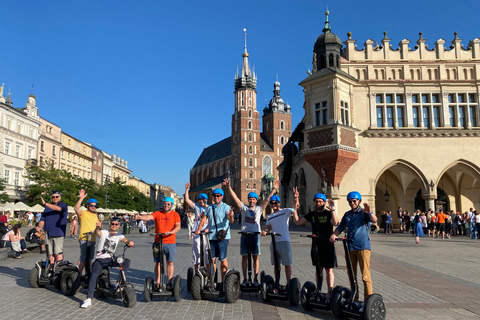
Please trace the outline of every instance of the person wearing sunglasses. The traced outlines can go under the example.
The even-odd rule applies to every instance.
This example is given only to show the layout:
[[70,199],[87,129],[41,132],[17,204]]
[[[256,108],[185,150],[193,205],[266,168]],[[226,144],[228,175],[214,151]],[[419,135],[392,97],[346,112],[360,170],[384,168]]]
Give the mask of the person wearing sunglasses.
[[[241,232],[260,232],[261,230],[260,222],[264,211],[268,204],[268,201],[264,201],[260,206],[256,205],[258,200],[258,196],[255,192],[251,192],[247,195],[248,201],[248,205],[244,204],[238,197],[232,188],[229,179],[224,179],[223,185],[227,187],[235,203],[241,212]],[[260,247],[260,239],[258,234],[251,237],[250,248],[252,253],[254,277],[254,285],[259,286],[258,278]],[[247,275],[248,253],[249,249],[247,244],[248,242],[246,234],[241,235],[240,253],[242,257],[242,269],[244,280],[242,284],[243,286],[247,286]],[[270,193],[265,199],[268,199],[275,194],[279,187],[281,181],[277,180],[274,185]]]
[[[181,222],[179,214],[173,210],[174,199],[170,197],[164,197],[164,207],[162,211],[157,211],[150,215],[142,215],[136,214],[135,220],[141,220],[146,221],[155,220],[155,233],[163,233],[163,247],[165,256],[167,263],[167,276],[168,280],[166,286],[167,290],[171,290],[174,272],[174,264],[176,249],[176,234],[181,228]],[[159,236],[155,235],[155,243],[152,245],[153,257],[155,264],[154,272],[155,276],[155,287],[157,291],[160,286],[160,278],[161,274],[160,265],[161,257],[155,253],[155,249],[160,240]]]
[[[96,250],[96,258],[92,268],[92,273],[89,282],[87,295],[87,299],[82,303],[81,308],[87,308],[92,305],[92,300],[96,286],[97,280],[103,268],[110,267],[119,267],[117,261],[113,259],[117,246],[120,241],[130,247],[134,247],[134,242],[126,238],[123,234],[118,231],[120,224],[120,219],[117,217],[112,217],[110,221],[109,230],[102,230],[102,221],[96,221],[96,227],[94,231],[95,234],[98,238],[98,244]],[[130,260],[125,257],[123,264],[124,275],[126,274],[130,265]],[[119,272],[117,283],[121,281],[121,275]]]
[[95,251],[96,238],[95,233],[91,233],[90,249],[88,258],[87,255],[88,235],[84,234],[96,230],[96,225],[99,220],[96,211],[98,203],[96,199],[90,198],[87,202],[87,210],[81,210],[80,207],[85,198],[88,196],[84,189],[79,190],[79,199],[73,208],[78,216],[78,218],[80,225],[79,238],[80,252],[80,258],[78,264],[79,271],[79,275],[82,276],[86,264],[91,265],[91,261],[93,260]]
[[[357,264],[360,265],[360,269],[362,273],[362,278],[364,285],[364,301],[366,301],[367,297],[373,293],[372,284],[370,274],[370,261],[371,249],[369,233],[369,223],[377,223],[377,216],[372,212],[368,203],[363,203],[363,210],[360,206],[362,201],[362,197],[360,193],[356,191],[352,191],[347,194],[347,200],[351,210],[347,211],[342,218],[340,223],[331,236],[330,240],[333,244],[342,231],[346,231],[346,238],[352,240],[347,243],[349,247],[351,260],[355,278],[357,277]],[[359,301],[359,291],[357,290],[355,301]]]
[[[281,209],[280,207],[281,201],[279,196],[275,195],[270,197],[269,202],[272,212],[267,216],[266,227],[264,231],[262,231],[262,236],[266,236],[270,232],[280,234],[275,236],[275,239],[278,259],[280,263],[284,265],[287,284],[287,286],[292,276],[292,270],[291,266],[293,261],[289,232],[289,227],[290,217],[295,215],[299,205],[299,194],[297,188],[293,188],[294,202],[294,208],[287,208]],[[275,266],[275,260],[273,246],[271,242],[270,246],[271,258],[271,264]],[[275,185],[275,186],[279,185],[278,180]]]
[[42,204],[45,208],[41,216],[39,224],[40,230],[42,228],[48,232],[48,251],[50,263],[50,271],[53,271],[54,263],[63,260],[63,244],[66,233],[66,229],[68,222],[68,208],[67,204],[61,201],[61,192],[56,190],[51,193],[51,202],[47,203],[42,197],[40,197]]

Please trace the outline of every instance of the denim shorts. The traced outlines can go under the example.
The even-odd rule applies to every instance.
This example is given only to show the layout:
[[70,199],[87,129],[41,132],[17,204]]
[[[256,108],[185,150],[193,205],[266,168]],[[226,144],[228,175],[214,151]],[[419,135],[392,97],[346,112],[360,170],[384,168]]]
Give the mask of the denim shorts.
[[[256,235],[252,235],[250,239],[250,246],[252,253],[252,255],[260,255],[260,238],[258,234]],[[247,236],[242,234],[241,236],[240,253],[243,257],[244,256],[248,255],[248,240]]]
[[[81,254],[80,252],[80,262],[82,262],[86,263],[87,261],[87,241],[85,240],[79,240]],[[88,260],[92,260],[94,259],[95,251],[95,245],[96,243],[92,241],[90,247],[90,254]]]
[[[175,259],[176,248],[176,244],[172,244],[168,243],[170,244],[163,244],[163,248],[165,256],[166,261],[169,262],[173,262]],[[154,262],[159,263],[160,261],[160,255],[156,256],[155,252],[152,250],[153,256]],[[152,249],[157,244],[155,242],[152,246]]]
[[212,258],[219,258],[221,262],[222,261],[226,260],[227,256],[229,240],[226,239],[222,241],[218,240],[210,240],[210,244],[212,256]]

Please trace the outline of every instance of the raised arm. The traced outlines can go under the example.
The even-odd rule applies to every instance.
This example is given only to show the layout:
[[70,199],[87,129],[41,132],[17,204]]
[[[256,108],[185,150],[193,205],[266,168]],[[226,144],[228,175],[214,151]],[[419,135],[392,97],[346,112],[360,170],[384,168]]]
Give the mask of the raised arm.
[[330,211],[332,212],[332,216],[331,220],[330,220],[333,226],[337,226],[339,223],[338,217],[337,217],[333,199],[329,198],[331,199],[328,199],[328,206]]
[[195,205],[193,201],[189,198],[189,193],[190,183],[186,183],[185,188],[185,200],[188,205],[193,209]]
[[95,228],[94,232],[97,237],[101,237],[102,235],[101,230],[102,226],[102,222],[101,221],[97,221],[96,224],[96,230]]
[[270,197],[271,197],[277,192],[275,191],[279,191],[280,181],[281,180],[277,180],[274,182],[274,186],[269,194],[265,200],[264,198],[264,200],[261,207],[262,209],[262,213],[264,212],[269,202]]
[[44,206],[49,208],[55,211],[60,211],[63,209],[60,206],[45,202],[45,200],[40,195],[41,202],[42,200],[42,205],[44,205]]
[[76,204],[75,203],[74,209],[78,216],[81,216],[82,214],[82,209],[81,211],[80,207],[83,201],[87,196],[84,189],[81,189],[79,192],[79,199]]
[[370,205],[368,203],[364,203],[364,207],[363,211],[368,214],[371,222],[376,223],[377,221],[377,217],[371,211]]
[[222,185],[226,186],[228,189],[235,203],[239,209],[241,208],[243,204],[231,187],[230,180],[227,178],[223,180]]
[[153,215],[139,215],[138,212],[135,216],[135,220],[140,220],[147,221],[154,220],[154,219]]
[[293,216],[295,225],[303,225],[307,223],[308,221],[303,217],[299,217],[298,213],[297,211],[300,206],[299,201],[299,196],[298,187],[294,187],[293,190],[294,197],[294,201],[292,203],[294,211],[293,212]]

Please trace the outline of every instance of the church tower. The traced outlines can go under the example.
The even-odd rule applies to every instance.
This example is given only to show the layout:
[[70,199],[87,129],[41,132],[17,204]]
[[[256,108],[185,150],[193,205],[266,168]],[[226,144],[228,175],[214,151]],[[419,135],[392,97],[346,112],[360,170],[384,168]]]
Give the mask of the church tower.
[[244,28],[245,44],[241,72],[237,71],[234,82],[235,90],[234,114],[232,115],[231,156],[233,170],[230,177],[232,186],[236,193],[243,202],[247,203],[247,194],[252,191],[260,194],[261,188],[261,168],[260,145],[261,137],[259,112],[257,110],[257,94],[256,90],[257,80],[254,70],[251,69],[249,63],[249,55],[247,51],[246,32]]

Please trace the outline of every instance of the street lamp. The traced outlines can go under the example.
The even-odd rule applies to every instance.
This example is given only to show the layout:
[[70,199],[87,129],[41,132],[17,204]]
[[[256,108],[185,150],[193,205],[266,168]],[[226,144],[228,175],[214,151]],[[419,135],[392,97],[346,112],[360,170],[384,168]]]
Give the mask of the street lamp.
[[387,172],[385,172],[385,179],[386,191],[384,195],[385,201],[388,202],[390,197],[390,194],[388,193],[387,178]]
[[108,199],[108,188],[110,180],[110,178],[108,174],[107,173],[105,180],[106,187],[105,204],[105,209],[107,209]]

